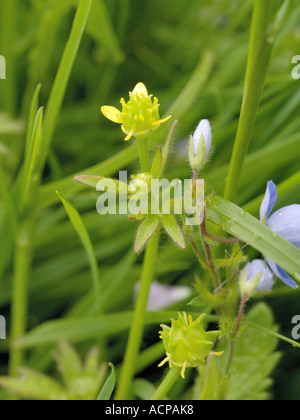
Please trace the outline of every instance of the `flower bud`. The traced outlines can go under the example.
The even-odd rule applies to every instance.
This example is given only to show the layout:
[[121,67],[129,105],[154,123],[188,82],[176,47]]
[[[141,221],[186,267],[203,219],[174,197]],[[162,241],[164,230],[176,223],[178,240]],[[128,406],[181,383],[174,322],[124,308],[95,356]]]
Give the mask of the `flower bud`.
[[[160,333],[160,337],[163,341],[167,356],[159,366],[161,366],[167,362],[169,362],[170,369],[176,366],[178,367],[182,367],[181,375],[184,379],[186,367],[196,367],[200,365],[204,365],[206,359],[212,350],[221,331],[216,331],[206,332],[204,328],[204,322],[205,314],[202,315],[196,320],[194,322],[190,314],[189,318],[186,313],[179,313],[179,320],[171,319],[171,327],[165,325],[161,325],[163,330]],[[220,355],[223,353],[216,353],[216,355]]]
[[190,137],[189,158],[192,169],[199,171],[204,167],[207,161],[211,151],[212,141],[212,135],[211,126],[208,120],[202,120],[199,124],[193,136]]
[[249,298],[253,297],[262,292],[268,292],[272,290],[274,283],[274,277],[272,273],[262,260],[255,260],[250,263],[249,262],[241,273],[240,278],[240,289],[242,296],[246,294]]

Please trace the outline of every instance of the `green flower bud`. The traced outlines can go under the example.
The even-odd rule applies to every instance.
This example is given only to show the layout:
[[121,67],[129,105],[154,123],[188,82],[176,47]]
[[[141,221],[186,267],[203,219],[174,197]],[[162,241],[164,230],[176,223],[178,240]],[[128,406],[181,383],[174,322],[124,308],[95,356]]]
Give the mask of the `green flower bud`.
[[209,157],[211,151],[212,141],[212,135],[211,128],[210,124],[208,120],[202,120],[199,124],[193,136],[190,136],[189,157],[190,163],[193,170],[199,171],[203,168],[207,161]]
[[[206,332],[204,328],[204,322],[205,314],[201,315],[197,320],[193,321],[194,320],[184,312],[179,314],[178,320],[172,319],[171,322],[171,327],[165,325],[161,325],[162,329],[160,333],[160,337],[163,341],[167,356],[160,364],[159,366],[163,366],[168,361],[170,368],[176,367],[182,367],[181,376],[185,379],[185,370],[189,367],[196,367],[205,364],[206,359],[215,345],[217,339],[221,332],[217,331]],[[214,353],[217,355],[221,355],[223,353]]]

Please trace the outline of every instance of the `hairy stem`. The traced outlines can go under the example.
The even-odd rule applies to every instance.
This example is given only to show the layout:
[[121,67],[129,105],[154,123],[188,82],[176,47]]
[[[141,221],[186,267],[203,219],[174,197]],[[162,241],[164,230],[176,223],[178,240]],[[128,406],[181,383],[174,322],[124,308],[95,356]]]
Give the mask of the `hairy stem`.
[[154,275],[159,245],[160,233],[158,230],[150,240],[146,250],[142,273],[140,290],[134,313],[132,325],[130,330],[128,342],[126,350],[125,357],[118,386],[116,397],[117,400],[123,400],[128,398],[132,381],[134,376],[134,372],[137,359],[141,344],[145,321],[145,317],[149,294]]
[[176,382],[179,378],[181,373],[181,368],[179,367],[175,367],[171,368],[166,376],[154,394],[151,398],[151,400],[162,400],[168,393],[172,388]]

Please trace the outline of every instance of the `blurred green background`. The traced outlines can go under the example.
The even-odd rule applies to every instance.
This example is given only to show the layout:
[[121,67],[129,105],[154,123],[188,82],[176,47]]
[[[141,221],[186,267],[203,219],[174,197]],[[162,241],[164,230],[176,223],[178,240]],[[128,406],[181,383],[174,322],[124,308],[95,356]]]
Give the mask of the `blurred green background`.
[[[138,170],[138,158],[134,151],[126,156],[123,151],[128,147],[118,126],[111,123],[100,114],[101,105],[119,106],[120,97],[125,96],[140,81],[145,83],[149,91],[159,98],[162,116],[184,91],[187,96],[181,97],[183,107],[166,176],[174,178],[191,176],[187,162],[187,139],[200,119],[207,118],[213,123],[215,156],[204,173],[210,189],[222,194],[240,113],[247,60],[253,0],[94,0],[86,28],[72,72],[47,159],[39,201],[39,213],[34,242],[34,254],[28,289],[29,295],[28,330],[32,329],[49,320],[82,316],[89,306],[91,279],[88,260],[80,242],[56,194],[56,189],[68,196],[81,215],[91,236],[99,262],[101,276],[108,289],[105,310],[109,313],[131,310],[133,306],[133,287],[139,276],[142,257],[135,258],[131,250],[137,225],[123,217],[100,217],[95,210],[97,195],[76,186],[73,177],[80,172],[90,173],[90,168],[120,153],[114,161],[109,160],[95,169],[115,177],[120,169]],[[11,191],[24,158],[25,138],[31,100],[38,83],[42,83],[40,103],[46,107],[61,58],[68,39],[78,0],[0,0],[0,54],[5,56],[7,64],[7,80],[0,80],[0,160],[8,186]],[[300,81],[292,78],[292,58],[300,53],[300,5],[296,0],[291,13],[277,39],[270,69],[239,191],[238,203],[257,216],[260,195],[264,193],[266,182],[271,179],[279,185],[288,179],[287,188],[283,185],[277,207],[300,202],[300,121],[299,117]],[[175,249],[165,237],[158,263],[157,279],[166,284],[190,284],[197,267],[191,250],[183,252]],[[274,375],[275,382],[273,395],[275,399],[299,399],[300,375],[300,352],[286,344],[280,344],[283,357]],[[0,313],[6,316],[9,328],[14,250],[3,210],[1,208]],[[299,294],[278,283],[272,296],[267,299],[273,309],[282,334],[291,337],[291,318],[300,313]],[[56,375],[51,357],[53,346],[37,346],[26,355],[27,366]],[[126,333],[109,336],[108,351],[114,363],[121,361],[126,341]],[[0,375],[7,373],[7,342],[0,341]],[[158,342],[157,331],[151,328],[143,346]],[[97,340],[82,341],[77,348],[84,354]],[[147,370],[143,376],[151,375]]]

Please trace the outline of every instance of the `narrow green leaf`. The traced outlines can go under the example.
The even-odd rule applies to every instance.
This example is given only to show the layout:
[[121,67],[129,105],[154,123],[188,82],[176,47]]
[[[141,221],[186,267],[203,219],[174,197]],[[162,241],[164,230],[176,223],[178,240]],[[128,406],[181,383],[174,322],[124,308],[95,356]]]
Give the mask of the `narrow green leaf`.
[[178,224],[174,215],[170,214],[171,215],[163,215],[162,218],[162,222],[164,227],[166,231],[170,237],[180,248],[185,249],[186,245],[185,239],[183,234]]
[[88,18],[93,0],[80,0],[74,20],[70,36],[63,55],[55,80],[46,109],[44,125],[44,131],[43,135],[45,144],[41,159],[41,165],[44,166],[48,152],[54,133],[57,121],[72,70],[79,48]]
[[97,259],[90,237],[79,214],[71,204],[71,203],[64,198],[58,191],[57,194],[60,198],[63,204],[72,224],[76,231],[85,249],[89,259],[93,280],[96,298],[98,302],[100,295],[100,278]]
[[290,243],[270,230],[257,219],[252,216],[239,207],[221,198],[216,196],[211,207],[207,212],[207,216],[209,220],[227,232],[243,241],[259,251],[265,256],[268,257],[292,275],[296,280],[300,281],[300,251]]
[[[79,183],[90,188],[95,189],[99,192],[103,191],[106,189],[104,187],[106,182],[114,184],[116,188],[116,192],[118,193],[127,194],[128,188],[127,184],[124,183],[118,180],[110,179],[112,178],[107,178],[102,176],[84,175],[79,175],[74,178],[78,183]],[[101,186],[100,182],[102,182],[103,180],[103,186]]]
[[[98,317],[83,317],[79,319],[67,319],[52,321],[46,323],[38,327],[26,335],[15,344],[22,348],[30,348],[39,345],[54,344],[62,340],[67,340],[73,343],[80,343],[92,339],[110,336],[128,330],[131,324],[133,316],[133,312],[123,312],[105,315]],[[146,325],[152,325],[169,322],[171,317],[177,317],[177,312],[171,311],[162,311],[158,312],[150,312],[146,314]]]
[[37,190],[39,183],[40,178],[43,167],[40,162],[41,153],[43,148],[42,128],[43,116],[44,108],[40,108],[37,113],[33,128],[31,141],[28,147],[28,158],[25,163],[28,166],[25,166],[23,174],[21,198],[20,200],[21,209],[23,209],[30,203],[32,196],[37,194]]
[[156,178],[160,175],[162,167],[162,151],[160,146],[159,145],[156,149],[152,165],[151,172],[152,176],[155,178]]
[[66,341],[61,341],[60,343],[58,352],[54,355],[60,372],[63,378],[66,385],[71,385],[73,380],[77,378],[81,374],[82,370],[82,365],[81,360],[78,354],[72,346]]
[[135,245],[135,252],[138,253],[142,251],[149,240],[154,234],[157,230],[159,226],[160,222],[160,218],[157,216],[148,216],[141,224],[139,228],[136,236]]
[[38,112],[39,106],[39,97],[41,88],[41,84],[38,84],[33,96],[32,99],[30,107],[29,118],[27,128],[26,140],[25,153],[25,161],[30,158],[32,147],[32,135],[34,127],[36,116]]
[[178,120],[176,120],[173,124],[170,131],[164,146],[162,153],[162,165],[160,174],[159,178],[161,179],[163,176],[167,163],[170,153],[175,130],[178,124]]
[[110,400],[110,399],[115,387],[116,379],[115,368],[113,364],[112,363],[108,363],[111,368],[111,373],[107,380],[106,381],[97,399],[99,401],[103,400],[107,401]]
[[121,49],[119,41],[114,30],[105,2],[102,0],[95,0],[92,6],[91,11],[90,18],[87,25],[87,31],[98,43],[106,48],[108,54],[116,63],[120,63],[124,59],[124,55]]

